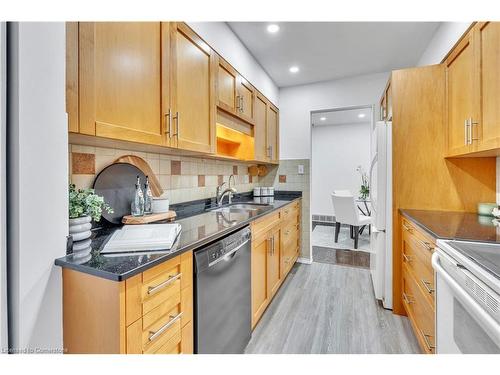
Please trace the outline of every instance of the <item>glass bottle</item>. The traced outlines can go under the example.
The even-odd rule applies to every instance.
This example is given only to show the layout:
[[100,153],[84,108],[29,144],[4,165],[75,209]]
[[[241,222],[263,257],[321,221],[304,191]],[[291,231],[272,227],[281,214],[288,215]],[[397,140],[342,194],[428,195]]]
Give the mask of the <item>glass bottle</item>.
[[134,198],[131,205],[131,212],[132,216],[143,216],[144,214],[144,197],[143,192],[141,188],[140,181],[140,176],[137,176],[137,181],[135,185],[135,191]]
[[153,198],[149,183],[149,179],[147,175],[146,177],[146,181],[144,187],[144,214],[147,215],[152,214],[152,200]]

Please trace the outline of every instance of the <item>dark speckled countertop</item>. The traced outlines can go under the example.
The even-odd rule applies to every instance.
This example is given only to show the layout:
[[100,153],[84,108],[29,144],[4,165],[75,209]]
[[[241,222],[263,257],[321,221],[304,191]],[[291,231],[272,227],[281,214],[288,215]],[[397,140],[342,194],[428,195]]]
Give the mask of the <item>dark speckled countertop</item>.
[[[265,212],[257,213],[253,212],[237,213],[232,213],[230,218],[223,217],[220,213],[206,210],[209,209],[198,201],[191,204],[183,204],[172,209],[179,209],[178,215],[179,219],[174,222],[181,224],[182,230],[172,249],[168,251],[156,251],[136,253],[116,254],[100,254],[100,250],[112,233],[121,227],[119,226],[104,228],[94,231],[91,245],[92,251],[86,258],[76,258],[71,254],[55,260],[56,265],[116,281],[122,281],[184,252],[193,250],[244,227],[257,218],[267,214],[284,206],[292,201],[301,197],[301,192],[275,193],[274,201]],[[249,196],[241,196],[237,202],[253,201]],[[191,215],[184,214],[188,211]],[[180,211],[185,213],[179,215]]]
[[472,213],[445,211],[415,210],[407,209],[400,209],[401,214],[417,224],[420,227],[434,237],[439,239],[487,242],[500,242],[500,227],[493,224],[493,217],[482,216]]

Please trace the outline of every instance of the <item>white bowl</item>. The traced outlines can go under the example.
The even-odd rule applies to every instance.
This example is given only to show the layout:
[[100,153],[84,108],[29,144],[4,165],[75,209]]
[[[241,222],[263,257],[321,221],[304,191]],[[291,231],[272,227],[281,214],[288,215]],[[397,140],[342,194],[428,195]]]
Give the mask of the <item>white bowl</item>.
[[152,212],[155,213],[164,213],[169,211],[169,200],[165,198],[153,198],[152,203]]

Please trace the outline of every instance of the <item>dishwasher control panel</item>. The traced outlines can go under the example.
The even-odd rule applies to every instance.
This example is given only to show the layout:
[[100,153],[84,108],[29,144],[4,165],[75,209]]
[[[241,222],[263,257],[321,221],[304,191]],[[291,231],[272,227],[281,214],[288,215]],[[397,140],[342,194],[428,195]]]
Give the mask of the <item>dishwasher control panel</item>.
[[251,230],[247,227],[242,229],[204,248],[195,251],[196,265],[196,272],[221,260],[224,256],[232,254],[238,250],[243,245],[251,239]]

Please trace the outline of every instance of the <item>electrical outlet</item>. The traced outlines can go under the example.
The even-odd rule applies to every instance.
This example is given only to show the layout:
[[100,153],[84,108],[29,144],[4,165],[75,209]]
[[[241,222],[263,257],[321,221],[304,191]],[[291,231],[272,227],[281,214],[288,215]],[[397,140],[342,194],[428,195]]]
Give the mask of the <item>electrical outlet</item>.
[[304,165],[298,165],[298,173],[299,175],[303,175],[304,173]]

